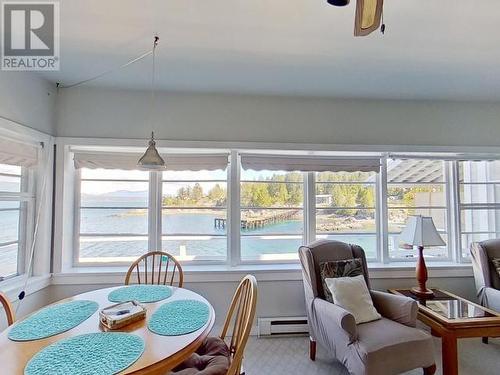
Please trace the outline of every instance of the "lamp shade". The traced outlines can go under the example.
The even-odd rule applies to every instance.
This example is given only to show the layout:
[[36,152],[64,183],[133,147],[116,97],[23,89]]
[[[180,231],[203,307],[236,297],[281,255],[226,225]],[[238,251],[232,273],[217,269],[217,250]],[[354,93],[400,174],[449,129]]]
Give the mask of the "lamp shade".
[[166,168],[165,160],[161,157],[156,148],[156,143],[154,139],[154,134],[152,133],[148,148],[147,149],[143,156],[139,159],[138,164],[138,168],[145,170],[161,170]]
[[413,246],[420,246],[424,247],[429,246],[442,246],[446,244],[441,237],[438,232],[431,217],[419,216],[411,216],[407,224],[400,236],[400,241]]

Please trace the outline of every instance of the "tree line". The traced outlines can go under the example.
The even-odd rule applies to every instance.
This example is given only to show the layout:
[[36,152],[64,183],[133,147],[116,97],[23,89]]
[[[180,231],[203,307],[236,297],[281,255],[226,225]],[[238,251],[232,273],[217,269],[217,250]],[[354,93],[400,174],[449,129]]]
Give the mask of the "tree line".
[[[318,204],[318,208],[340,207],[335,213],[343,215],[373,215],[373,210],[367,210],[375,207],[375,187],[369,180],[372,174],[364,172],[323,172],[316,175],[316,194],[329,196],[327,200]],[[291,172],[284,174],[275,174],[265,177],[260,177],[256,182],[242,182],[240,191],[241,207],[294,207],[301,206],[303,202],[303,174],[299,172]],[[206,193],[200,183],[196,183],[192,186],[186,186],[179,188],[175,194],[164,196],[163,204],[169,206],[209,206],[222,207],[227,204],[227,189],[219,184],[213,185]],[[417,192],[429,191],[432,187],[407,187],[406,188],[394,187],[388,188],[388,196],[408,206],[411,206]],[[365,181],[367,183],[352,183]]]

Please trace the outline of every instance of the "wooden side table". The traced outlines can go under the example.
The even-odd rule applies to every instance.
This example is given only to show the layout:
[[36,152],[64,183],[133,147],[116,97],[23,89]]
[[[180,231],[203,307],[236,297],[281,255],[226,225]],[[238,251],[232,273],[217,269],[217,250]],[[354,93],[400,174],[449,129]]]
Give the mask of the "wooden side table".
[[423,300],[412,294],[410,289],[390,289],[389,292],[395,294],[410,297],[417,301],[419,306],[418,317],[419,320],[430,327],[433,335],[442,337],[442,353],[443,375],[458,375],[457,339],[461,338],[486,337],[495,337],[500,336],[500,313],[491,310],[441,289],[433,289],[435,297],[431,299]]

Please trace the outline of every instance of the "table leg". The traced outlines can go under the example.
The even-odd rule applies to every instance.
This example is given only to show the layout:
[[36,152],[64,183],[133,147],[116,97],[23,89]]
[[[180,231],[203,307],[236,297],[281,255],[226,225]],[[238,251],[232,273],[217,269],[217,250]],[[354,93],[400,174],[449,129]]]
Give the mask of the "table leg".
[[442,339],[442,355],[443,375],[458,375],[458,368],[457,345],[457,339],[454,335],[450,334],[443,334]]

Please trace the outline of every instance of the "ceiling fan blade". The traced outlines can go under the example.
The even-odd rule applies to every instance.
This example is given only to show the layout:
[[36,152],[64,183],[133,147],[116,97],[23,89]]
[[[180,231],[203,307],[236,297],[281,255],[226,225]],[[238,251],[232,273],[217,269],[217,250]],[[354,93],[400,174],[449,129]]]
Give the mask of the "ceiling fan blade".
[[381,22],[381,18],[383,6],[383,0],[357,0],[356,8],[355,21],[354,36],[365,36],[369,34],[375,30],[379,28]]

